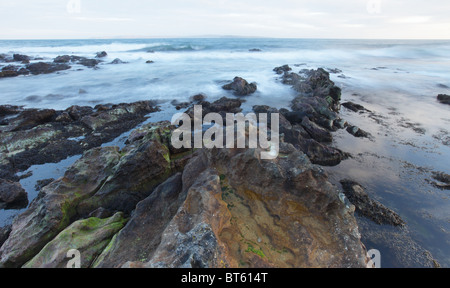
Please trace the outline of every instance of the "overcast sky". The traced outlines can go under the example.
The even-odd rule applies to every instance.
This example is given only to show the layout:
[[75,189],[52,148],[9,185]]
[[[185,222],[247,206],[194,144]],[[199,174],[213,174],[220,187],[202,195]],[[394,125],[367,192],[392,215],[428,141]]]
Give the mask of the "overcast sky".
[[270,37],[307,38],[343,38],[450,39],[450,0],[332,0],[184,0],[0,0],[0,39],[110,38],[123,37],[129,38],[140,37],[181,37],[223,35]]

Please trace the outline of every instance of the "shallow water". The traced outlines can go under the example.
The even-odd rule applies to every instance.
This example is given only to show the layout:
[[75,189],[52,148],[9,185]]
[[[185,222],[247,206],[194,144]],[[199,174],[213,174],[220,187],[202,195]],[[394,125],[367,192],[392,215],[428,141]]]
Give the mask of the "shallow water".
[[[0,53],[20,53],[50,61],[57,56],[67,54],[94,58],[97,51],[107,51],[108,55],[96,70],[73,64],[72,69],[55,74],[0,79],[0,104],[22,105],[29,107],[63,109],[75,104],[94,106],[99,103],[117,103],[144,100],[160,100],[164,111],[154,114],[148,121],[170,120],[175,111],[170,104],[171,100],[186,101],[193,95],[203,93],[212,101],[224,96],[235,97],[220,87],[238,75],[258,85],[258,91],[246,99],[243,109],[248,112],[255,103],[286,108],[295,95],[294,91],[282,83],[272,69],[287,63],[296,71],[321,67],[341,69],[330,76],[343,90],[343,102],[352,101],[363,105],[373,113],[359,114],[342,109],[342,118],[374,135],[373,140],[355,138],[343,130],[335,134],[334,145],[355,156],[336,167],[327,168],[331,181],[337,184],[343,178],[351,178],[364,186],[372,197],[398,213],[407,223],[407,228],[393,232],[412,241],[424,250],[430,251],[442,266],[450,268],[450,207],[448,191],[437,189],[428,182],[433,171],[450,173],[450,106],[436,102],[437,94],[450,93],[450,41],[314,40],[290,39],[136,39],[132,40],[86,40],[0,41]],[[400,267],[411,265],[396,254],[407,253],[411,245],[389,246],[389,239],[370,239],[370,230],[382,232],[388,228],[370,224],[364,219],[359,219],[366,245],[381,251],[385,266]],[[31,198],[38,192],[33,190],[35,180],[60,177],[63,169],[69,163],[53,166],[31,167],[34,176],[21,181]],[[14,211],[0,211],[0,226],[10,221]],[[126,133],[106,145],[123,146],[128,134]],[[109,64],[117,57],[128,64]],[[249,52],[254,48],[262,50],[258,52]],[[146,60],[153,60],[154,64],[146,64]]]

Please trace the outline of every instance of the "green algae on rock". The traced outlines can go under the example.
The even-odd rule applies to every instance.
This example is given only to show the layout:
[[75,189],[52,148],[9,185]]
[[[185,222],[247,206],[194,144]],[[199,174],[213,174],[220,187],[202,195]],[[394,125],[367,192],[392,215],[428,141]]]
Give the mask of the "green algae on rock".
[[22,267],[25,268],[65,268],[69,260],[66,253],[74,248],[80,252],[81,268],[88,268],[97,257],[109,243],[111,239],[126,223],[123,213],[117,213],[113,216],[106,219],[91,218],[75,222],[60,233],[51,241],[31,260]]

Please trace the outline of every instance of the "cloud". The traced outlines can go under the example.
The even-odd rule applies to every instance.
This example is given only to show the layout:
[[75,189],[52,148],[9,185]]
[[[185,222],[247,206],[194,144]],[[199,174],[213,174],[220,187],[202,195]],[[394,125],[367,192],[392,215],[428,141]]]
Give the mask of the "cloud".
[[131,22],[135,21],[134,19],[130,18],[126,18],[108,17],[95,18],[91,17],[72,17],[72,19],[81,21],[96,22]]
[[[444,0],[347,0],[343,1],[327,0],[316,1],[304,0],[186,0],[126,0],[80,0],[80,11],[68,11],[67,7],[70,0],[16,0],[0,2],[0,25],[5,28],[0,30],[0,38],[10,38],[13,33],[15,38],[36,37],[46,38],[58,36],[56,32],[47,33],[42,31],[51,31],[56,27],[63,31],[76,31],[72,33],[62,33],[58,37],[65,38],[75,37],[79,38],[127,36],[131,30],[133,34],[151,37],[208,35],[231,35],[271,37],[316,38],[441,38],[450,39],[450,30],[448,30],[448,11],[450,11],[450,1]],[[375,12],[367,8],[371,1],[377,1],[380,9]],[[92,24],[96,24],[96,29],[92,29]],[[435,29],[430,32],[429,27]]]

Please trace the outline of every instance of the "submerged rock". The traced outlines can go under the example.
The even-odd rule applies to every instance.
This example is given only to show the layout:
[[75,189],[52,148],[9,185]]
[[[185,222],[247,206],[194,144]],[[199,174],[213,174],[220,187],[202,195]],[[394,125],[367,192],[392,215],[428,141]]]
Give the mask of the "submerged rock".
[[233,90],[235,95],[238,96],[247,96],[256,92],[257,88],[257,87],[256,83],[249,83],[244,79],[240,77],[235,77],[232,83],[224,85],[222,88],[226,90]]
[[347,130],[347,132],[356,137],[361,138],[372,138],[371,134],[363,130],[358,127],[354,126],[348,126],[346,130]]
[[349,180],[342,180],[341,183],[345,194],[351,203],[356,206],[356,212],[370,219],[376,223],[381,224],[397,226],[404,226],[405,223],[398,214],[382,205],[382,204],[374,200],[370,199],[364,188],[359,184],[353,181]]
[[341,105],[348,109],[354,112],[357,112],[364,111],[371,112],[368,110],[363,106],[362,105],[351,102],[346,102]]
[[432,176],[437,182],[431,182],[431,184],[432,184],[436,187],[443,190],[450,190],[450,175],[442,172],[434,172],[433,171]]

